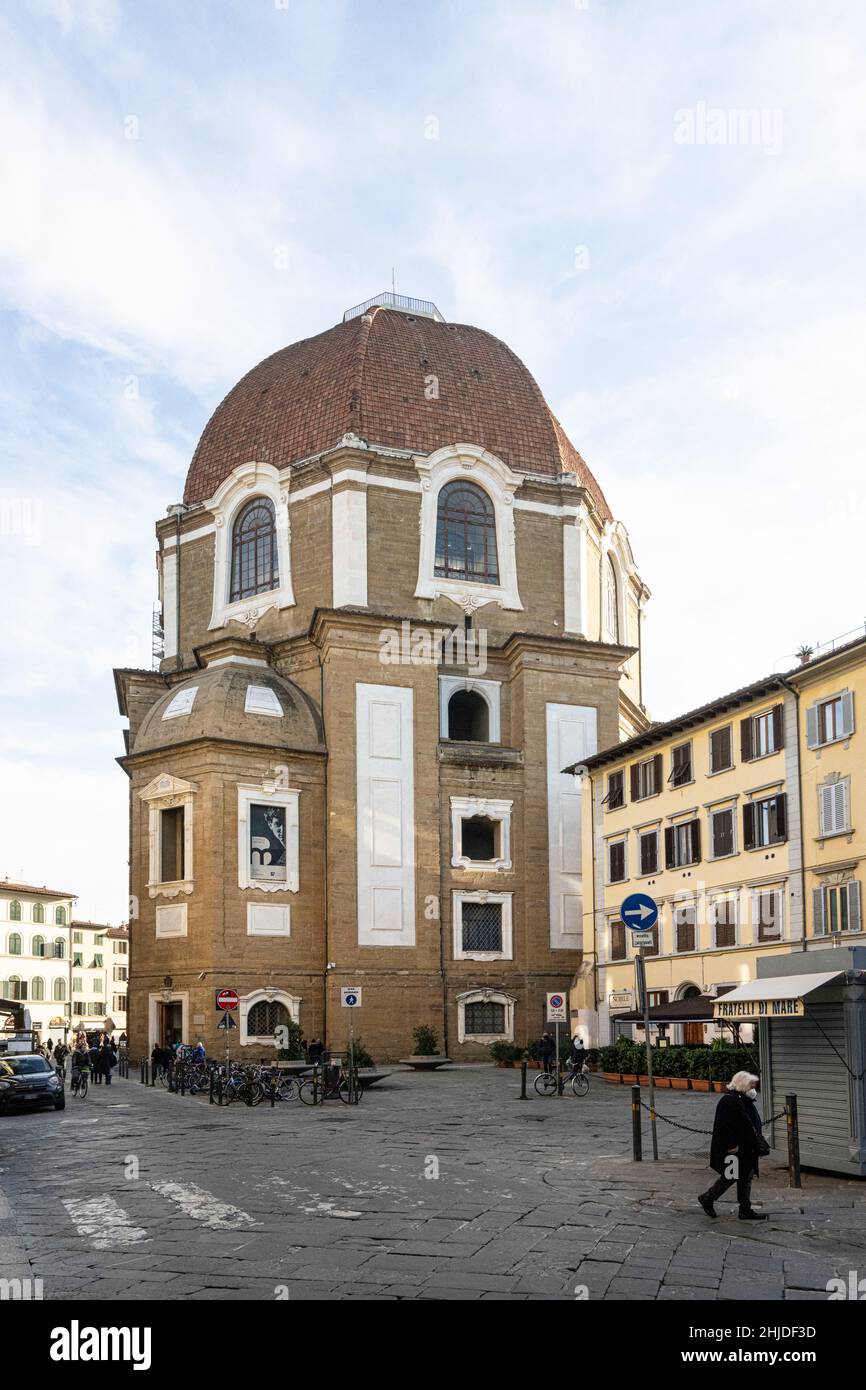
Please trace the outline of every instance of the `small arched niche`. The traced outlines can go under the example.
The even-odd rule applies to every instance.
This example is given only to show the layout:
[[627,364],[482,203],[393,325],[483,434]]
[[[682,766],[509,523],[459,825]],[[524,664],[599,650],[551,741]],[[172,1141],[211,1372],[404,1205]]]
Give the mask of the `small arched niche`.
[[448,703],[448,738],[453,741],[470,742],[488,742],[490,738],[490,713],[487,701],[479,692],[471,690],[457,690],[451,696]]

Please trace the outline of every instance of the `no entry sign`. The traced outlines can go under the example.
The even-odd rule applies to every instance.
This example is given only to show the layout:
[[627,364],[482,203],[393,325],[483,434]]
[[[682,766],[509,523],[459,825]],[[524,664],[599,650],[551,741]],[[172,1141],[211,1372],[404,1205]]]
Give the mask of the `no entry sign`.
[[233,989],[221,989],[216,992],[216,1009],[224,1011],[236,1011],[239,1004],[239,997],[237,991]]

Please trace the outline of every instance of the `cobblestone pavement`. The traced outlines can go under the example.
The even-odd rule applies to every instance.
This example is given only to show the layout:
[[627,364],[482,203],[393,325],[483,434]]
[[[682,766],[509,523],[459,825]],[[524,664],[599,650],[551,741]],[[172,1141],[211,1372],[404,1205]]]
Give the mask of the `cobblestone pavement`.
[[[118,1079],[62,1111],[0,1118],[0,1256],[2,1277],[41,1277],[46,1298],[217,1298],[314,1299],[574,1299],[584,1285],[590,1299],[825,1299],[827,1280],[853,1269],[866,1276],[866,1188],[852,1180],[805,1174],[802,1192],[788,1190],[785,1171],[766,1167],[753,1195],[772,1219],[756,1227],[737,1222],[733,1204],[720,1205],[726,1215],[711,1223],[696,1206],[695,1194],[707,1186],[706,1137],[661,1125],[661,1163],[631,1162],[629,1092],[593,1078],[589,1097],[518,1100],[520,1072],[469,1065],[430,1075],[395,1072],[351,1111],[336,1101],[313,1111],[295,1102],[270,1108],[211,1108],[204,1097],[183,1097]],[[659,1110],[682,1122],[709,1129],[715,1097],[659,1092]]]

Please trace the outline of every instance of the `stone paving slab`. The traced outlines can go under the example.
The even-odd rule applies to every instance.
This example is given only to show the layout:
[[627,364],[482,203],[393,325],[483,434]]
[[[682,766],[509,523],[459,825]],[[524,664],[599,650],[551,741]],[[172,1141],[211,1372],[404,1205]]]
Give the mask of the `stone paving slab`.
[[[694,1200],[710,1181],[705,1159],[706,1135],[660,1126],[661,1162],[632,1163],[630,1095],[593,1078],[587,1098],[518,1099],[519,1073],[482,1066],[456,1066],[438,1075],[393,1075],[351,1111],[330,1105],[315,1111],[290,1103],[271,1108],[211,1107],[203,1097],[180,1097],[127,1080],[92,1092],[65,1112],[0,1118],[0,1278],[42,1278],[45,1298],[230,1299],[270,1300],[287,1290],[290,1300],[572,1300],[583,1295],[615,1301],[807,1300],[825,1297],[828,1279],[866,1268],[866,1188],[853,1180],[806,1173],[802,1191],[789,1190],[785,1171],[766,1166],[753,1195],[771,1219],[757,1227],[737,1222],[734,1204],[719,1203],[719,1219],[710,1223]],[[709,1130],[717,1097],[671,1091],[658,1101],[661,1111],[697,1130]],[[75,1223],[80,1202],[121,1211],[121,1222]],[[430,1156],[438,1160],[438,1178],[428,1178]]]

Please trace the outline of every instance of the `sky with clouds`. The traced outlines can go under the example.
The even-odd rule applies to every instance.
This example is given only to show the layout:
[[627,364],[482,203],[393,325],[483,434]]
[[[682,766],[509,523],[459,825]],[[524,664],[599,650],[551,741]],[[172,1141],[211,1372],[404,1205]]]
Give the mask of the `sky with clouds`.
[[864,292],[863,254],[866,14],[862,1],[549,0],[172,0],[7,0],[0,8],[3,215],[0,219],[0,583],[3,592],[0,680],[0,874],[78,892],[81,917],[120,921],[126,910],[126,777],[113,760],[123,749],[111,668],[150,665],[150,619],[156,591],[153,521],[181,496],[188,461],[208,414],[239,376],[270,351],[336,323],[344,309],[387,287],[436,301],[447,319],[477,324],[504,338],[528,364],[629,531],[638,565],[653,592],[645,632],[646,699],[660,719],[794,661],[794,651],[863,624]]

